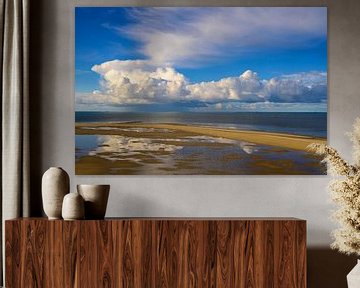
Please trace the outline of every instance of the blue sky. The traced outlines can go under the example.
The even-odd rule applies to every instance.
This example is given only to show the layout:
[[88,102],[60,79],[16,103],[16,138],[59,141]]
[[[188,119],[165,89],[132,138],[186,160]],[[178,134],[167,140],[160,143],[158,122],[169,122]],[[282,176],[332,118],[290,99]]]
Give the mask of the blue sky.
[[[248,102],[257,110],[255,103],[259,103],[259,107],[275,107],[264,103],[285,103],[280,107],[287,107],[310,111],[314,110],[326,111],[327,84],[327,12],[325,7],[301,8],[164,8],[77,7],[75,19],[75,51],[76,101],[78,110],[108,110],[135,109],[143,105],[169,107],[173,110],[187,110],[202,107],[209,109],[245,109]],[[291,107],[291,103],[297,103]]]

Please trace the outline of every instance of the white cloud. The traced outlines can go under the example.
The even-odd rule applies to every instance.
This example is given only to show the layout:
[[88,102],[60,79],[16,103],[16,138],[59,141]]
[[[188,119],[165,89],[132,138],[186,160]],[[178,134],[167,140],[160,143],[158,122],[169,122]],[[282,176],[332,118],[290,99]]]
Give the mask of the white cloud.
[[323,72],[309,72],[307,73],[301,73],[297,74],[285,75],[279,78],[274,78],[267,82],[266,89],[270,100],[274,102],[309,102],[313,103],[320,102],[326,100],[327,96],[327,74]]
[[251,8],[247,7],[227,8],[162,8],[132,9],[128,10],[130,15],[133,19],[133,23],[116,29],[121,33],[141,43],[139,50],[146,58],[151,60],[154,65],[194,66],[204,61],[208,62],[210,58],[216,59],[220,55],[239,55],[258,48],[264,49],[271,48],[302,47],[313,44],[314,40],[326,36],[327,31],[326,24],[326,8],[322,7],[303,8],[295,7]]
[[189,85],[188,84],[188,88],[191,92],[188,97],[195,100],[210,101],[219,101],[223,100],[228,101],[234,100],[248,102],[257,102],[264,101],[265,96],[264,93],[265,92],[264,88],[266,83],[258,78],[257,73],[247,70],[242,74],[238,77],[234,77],[224,78],[218,81],[205,82]]
[[140,60],[129,60],[123,61],[115,60],[93,66],[92,70],[101,75],[101,88],[90,93],[77,94],[76,99],[77,104],[85,106],[90,104],[110,106],[140,104],[185,102],[200,102],[209,104],[224,103],[229,105],[233,102],[252,103],[266,102],[289,103],[301,102],[306,103],[317,103],[326,102],[327,94],[326,85],[328,76],[323,72],[312,72],[287,75],[267,80],[260,79],[256,72],[248,70],[236,77],[230,77],[208,82],[190,83],[183,74],[168,66],[161,67],[153,66],[150,61]]
[[148,61],[140,60],[127,60],[125,61],[115,60],[96,65],[91,69],[102,76],[101,87],[101,91],[95,91],[87,97],[83,93],[80,98],[83,103],[87,101],[98,103],[123,104],[144,104],[176,100],[184,96],[188,92],[186,88],[187,81],[183,75],[177,72],[174,68],[168,67],[155,67],[149,64]]

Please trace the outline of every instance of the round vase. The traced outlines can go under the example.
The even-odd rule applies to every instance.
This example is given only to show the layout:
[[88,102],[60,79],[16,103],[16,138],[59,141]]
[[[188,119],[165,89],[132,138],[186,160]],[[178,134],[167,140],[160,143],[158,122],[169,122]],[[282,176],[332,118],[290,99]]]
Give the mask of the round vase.
[[102,219],[105,217],[110,187],[110,185],[86,185],[82,184],[77,186],[78,193],[82,196],[85,202],[85,219]]
[[69,193],[69,176],[66,171],[59,167],[51,167],[43,174],[42,181],[42,192],[43,208],[45,212],[49,219],[61,219],[62,205],[63,199],[65,195]]
[[84,208],[84,201],[81,195],[75,192],[76,193],[70,193],[64,196],[62,207],[62,216],[64,220],[78,220],[83,219],[85,215]]
[[355,266],[350,272],[347,276],[347,278],[348,288],[357,288],[359,287],[360,279],[360,260],[358,260],[356,265]]

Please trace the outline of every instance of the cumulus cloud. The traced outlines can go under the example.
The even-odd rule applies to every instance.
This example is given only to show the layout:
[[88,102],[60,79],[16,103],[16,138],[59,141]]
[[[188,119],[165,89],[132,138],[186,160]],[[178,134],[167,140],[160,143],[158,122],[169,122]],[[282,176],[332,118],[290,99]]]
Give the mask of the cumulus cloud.
[[326,101],[327,97],[327,73],[323,72],[309,72],[307,73],[303,73],[287,75],[277,78],[273,78],[267,81],[266,89],[269,96],[269,100],[275,102],[300,102],[315,103],[319,102]]
[[151,66],[146,60],[125,60],[127,61],[114,60],[98,65],[93,66],[92,70],[101,75],[102,79],[100,83],[102,88],[101,91],[95,91],[90,94],[82,94],[78,96],[80,103],[92,102],[97,103],[124,104],[144,104],[160,102],[171,102],[180,99],[185,96],[188,92],[186,87],[187,81],[184,76],[173,68],[169,67],[157,67]]
[[92,70],[101,76],[100,84],[101,88],[90,93],[76,94],[76,102],[80,105],[91,105],[91,104],[112,106],[121,105],[128,105],[176,103],[204,103],[208,105],[222,103],[214,107],[218,109],[225,107],[224,102],[230,106],[232,102],[251,103],[271,102],[280,103],[321,103],[326,102],[327,94],[327,74],[323,72],[311,72],[287,75],[270,79],[261,79],[255,71],[247,70],[238,76],[225,78],[215,81],[192,83],[181,73],[169,66],[157,67],[151,61],[143,60],[115,60],[93,66]]
[[305,8],[293,7],[282,7],[264,8],[244,7],[212,8],[136,8],[128,9],[128,16],[132,19],[131,24],[116,28],[118,32],[140,43],[139,52],[156,65],[193,66],[213,58],[214,60],[219,56],[239,54],[245,53],[249,50],[274,48],[279,49],[285,49],[291,47],[307,47],[319,39],[324,39],[327,33],[326,22],[326,8],[322,7]]
[[242,74],[238,77],[232,77],[224,78],[218,81],[204,82],[199,83],[186,86],[190,92],[188,98],[211,102],[216,101],[231,101],[256,102],[264,101],[265,97],[266,97],[264,88],[266,85],[266,81],[260,80],[257,75],[257,73],[247,70]]

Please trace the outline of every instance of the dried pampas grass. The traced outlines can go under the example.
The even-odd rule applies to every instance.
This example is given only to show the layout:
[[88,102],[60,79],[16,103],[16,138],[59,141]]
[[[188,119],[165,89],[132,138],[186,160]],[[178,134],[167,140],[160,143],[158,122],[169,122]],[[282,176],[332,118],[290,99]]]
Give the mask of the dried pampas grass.
[[324,160],[328,165],[328,171],[336,178],[329,183],[332,200],[338,204],[338,210],[333,214],[333,218],[343,226],[332,232],[334,240],[331,247],[347,254],[355,254],[360,255],[360,118],[357,118],[354,124],[352,133],[348,133],[353,145],[353,152],[354,164],[352,165],[343,159],[340,155],[337,150],[327,145],[317,144],[316,143],[309,145],[309,149],[319,155],[324,156]]

